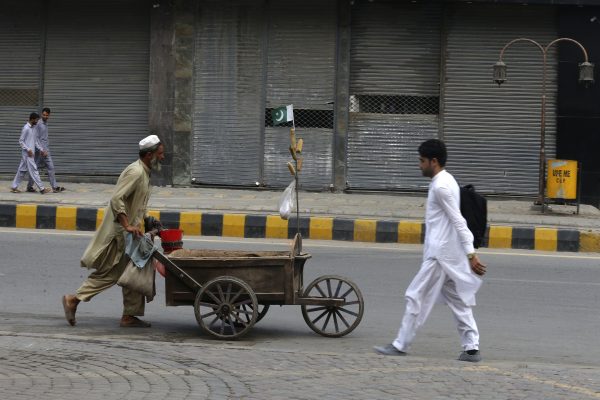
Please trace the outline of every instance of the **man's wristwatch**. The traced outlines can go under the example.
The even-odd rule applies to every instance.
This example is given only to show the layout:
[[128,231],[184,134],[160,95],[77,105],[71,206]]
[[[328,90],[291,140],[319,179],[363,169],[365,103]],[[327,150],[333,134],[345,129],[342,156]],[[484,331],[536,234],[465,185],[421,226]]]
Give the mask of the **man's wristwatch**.
[[476,255],[476,253],[469,253],[468,255],[467,253],[467,258],[470,260],[474,258]]

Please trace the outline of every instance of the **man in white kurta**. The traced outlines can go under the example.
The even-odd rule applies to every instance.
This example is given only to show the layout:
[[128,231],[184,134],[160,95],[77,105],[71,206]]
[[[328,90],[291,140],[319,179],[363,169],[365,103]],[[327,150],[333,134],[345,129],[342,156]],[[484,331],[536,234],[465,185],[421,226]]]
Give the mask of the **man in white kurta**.
[[393,343],[386,346],[376,346],[374,350],[385,355],[405,355],[414,338],[417,331],[425,322],[436,302],[443,302],[449,306],[454,315],[463,349],[459,359],[465,361],[478,361],[482,358],[479,353],[479,333],[471,308],[476,304],[475,295],[481,284],[481,280],[477,275],[485,274],[485,267],[479,260],[473,248],[473,237],[460,211],[460,189],[454,177],[444,169],[446,158],[446,150],[443,142],[433,139],[423,143],[419,149],[420,157],[420,167],[424,175],[432,178],[428,193],[425,219],[426,227],[422,266],[406,291],[406,310],[397,336]]

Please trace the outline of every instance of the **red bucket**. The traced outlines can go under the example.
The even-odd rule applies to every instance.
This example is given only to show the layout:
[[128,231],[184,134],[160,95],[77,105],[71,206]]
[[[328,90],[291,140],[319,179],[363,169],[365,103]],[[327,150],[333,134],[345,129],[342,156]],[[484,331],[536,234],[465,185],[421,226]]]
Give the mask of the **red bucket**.
[[163,249],[166,254],[168,254],[173,251],[182,248],[183,243],[182,239],[183,235],[183,230],[179,229],[166,229],[161,231],[159,235],[161,239],[161,244]]

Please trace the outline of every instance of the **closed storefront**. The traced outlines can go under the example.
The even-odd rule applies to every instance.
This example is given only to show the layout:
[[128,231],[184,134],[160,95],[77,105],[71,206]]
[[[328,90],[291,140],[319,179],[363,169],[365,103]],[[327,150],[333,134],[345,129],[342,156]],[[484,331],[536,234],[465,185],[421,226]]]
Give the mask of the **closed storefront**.
[[[498,59],[500,51],[511,40],[521,37],[533,39],[545,46],[557,37],[555,8],[548,6],[524,6],[457,4],[448,8],[446,24],[447,36],[444,53],[445,63],[445,81],[443,101],[443,137],[448,146],[450,156],[448,166],[462,184],[471,183],[484,192],[530,195],[537,193],[538,187],[542,69],[542,52],[532,43],[518,43],[508,48],[503,59],[508,67],[508,80],[499,88],[492,80],[492,66]],[[556,146],[556,113],[557,69],[556,48],[550,50],[548,55],[546,87],[546,158],[553,158]]]
[[18,142],[22,127],[27,122],[30,112],[37,111],[39,106],[41,85],[40,73],[42,65],[43,25],[43,13],[41,0],[4,0],[2,4],[2,10],[0,14],[0,164],[0,172],[10,176],[16,172],[21,155],[20,147]]
[[81,175],[118,175],[124,167],[137,157],[137,142],[148,134],[149,18],[149,2],[142,0],[107,0],[102,2],[73,0],[54,0],[48,2],[43,104],[52,109],[49,131],[53,157],[58,173]]
[[[304,140],[303,167],[299,180],[303,189],[322,190],[335,186],[338,190],[422,191],[429,184],[417,167],[417,145],[429,138],[444,138],[450,152],[448,168],[463,184],[472,183],[480,192],[532,196],[538,189],[542,68],[542,53],[532,43],[517,43],[507,50],[503,61],[508,65],[508,81],[500,87],[493,83],[492,68],[503,46],[517,37],[527,37],[545,45],[557,38],[557,6],[537,2],[528,6],[489,1],[381,0],[212,0],[152,3],[146,0],[6,0],[0,17],[0,166],[0,174],[14,175],[19,158],[18,137],[29,113],[44,106],[52,108],[49,133],[58,175],[115,177],[136,157],[138,141],[148,133],[149,124],[163,135],[168,148],[162,183],[284,188],[292,179],[288,170],[291,123],[273,125],[271,110],[293,103],[296,135]],[[546,157],[556,156],[557,51],[555,47],[548,52],[546,78]]]
[[263,103],[264,59],[264,38],[265,26],[261,2],[247,1],[228,2],[225,8],[221,1],[201,2],[197,20],[194,69],[193,159],[192,176],[197,183],[228,185],[254,185],[259,180],[262,150]]
[[347,155],[347,186],[352,189],[373,189],[378,190],[417,189],[427,185],[418,168],[417,147],[423,140],[438,136],[439,125],[440,40],[442,7],[441,2],[378,1],[374,2],[357,2],[352,11],[350,69],[350,98]]
[[289,125],[273,127],[270,114],[271,109],[288,104],[294,104],[296,134],[305,140],[305,157],[301,180],[304,188],[327,188],[332,180],[333,101],[335,74],[335,45],[336,29],[335,2],[311,1],[278,2],[230,1],[225,8],[219,1],[205,1],[200,6],[197,19],[194,70],[194,102],[192,178],[199,184],[286,186],[291,180],[286,164],[291,158],[289,152]]

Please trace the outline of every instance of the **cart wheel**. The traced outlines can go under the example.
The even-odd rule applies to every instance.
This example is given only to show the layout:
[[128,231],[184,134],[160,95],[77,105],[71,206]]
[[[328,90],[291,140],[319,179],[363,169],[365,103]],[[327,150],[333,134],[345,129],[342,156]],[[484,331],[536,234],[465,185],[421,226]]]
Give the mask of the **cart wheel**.
[[241,337],[248,332],[257,320],[258,310],[257,298],[250,286],[240,279],[228,276],[223,276],[210,281],[203,286],[196,296],[194,307],[196,319],[202,330],[215,337],[222,339],[233,339]]
[[344,277],[332,275],[326,275],[318,278],[309,284],[304,293],[304,297],[321,298],[325,299],[334,298],[344,299],[345,303],[341,306],[302,305],[301,308],[304,319],[307,324],[312,330],[321,335],[328,337],[340,337],[349,333],[355,329],[361,321],[364,310],[364,303],[361,292],[353,282]]
[[[270,305],[258,304],[257,317],[255,323],[255,324],[259,322],[266,314],[269,309]],[[241,324],[249,322],[250,317],[249,314],[243,314],[239,315],[240,322],[235,321],[236,327],[240,326],[244,326]],[[246,304],[241,306],[244,311],[251,310],[252,310],[252,305],[250,304]]]

